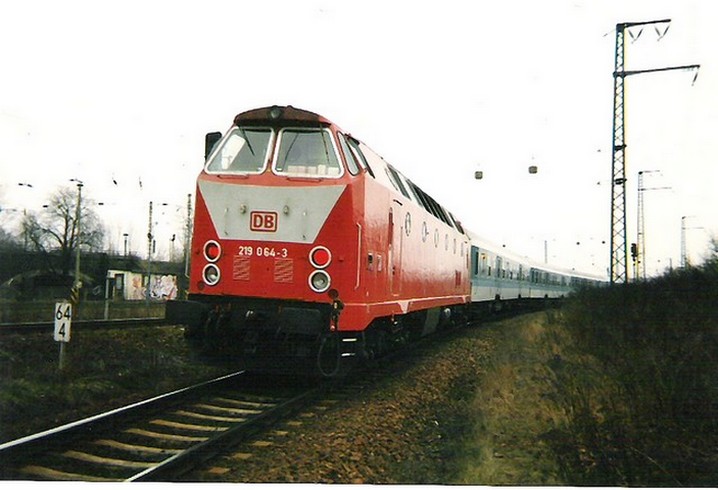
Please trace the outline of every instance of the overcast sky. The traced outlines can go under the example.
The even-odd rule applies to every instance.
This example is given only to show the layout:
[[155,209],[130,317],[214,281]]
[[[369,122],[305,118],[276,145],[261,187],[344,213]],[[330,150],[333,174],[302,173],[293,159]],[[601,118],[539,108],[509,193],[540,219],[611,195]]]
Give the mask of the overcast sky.
[[[42,1],[0,2],[0,218],[5,229],[13,227],[23,210],[39,210],[52,192],[73,178],[84,180],[84,197],[107,204],[97,210],[108,221],[109,245],[122,251],[122,233],[130,233],[130,249],[145,252],[148,201],[171,203],[156,213],[156,233],[161,249],[180,228],[186,202],[202,164],[204,133],[215,130],[226,131],[236,113],[265,105],[290,105],[320,113],[368,144],[481,236],[542,262],[546,240],[551,263],[605,275],[610,256],[609,248],[613,73],[616,23],[672,18],[668,34],[660,40],[651,26],[626,47],[626,70],[700,63],[698,80],[691,71],[629,76],[626,83],[628,206],[628,238],[635,242],[638,170],[660,170],[646,175],[645,187],[671,187],[645,193],[647,261],[649,274],[679,263],[681,216],[688,216],[688,249],[695,262],[705,253],[710,236],[718,231],[718,173],[715,162],[718,151],[718,75],[716,68],[718,4],[712,1],[552,0],[403,2],[304,0],[274,1]],[[538,166],[538,175],[528,175],[529,164]],[[484,180],[473,180],[474,171],[483,170]]]

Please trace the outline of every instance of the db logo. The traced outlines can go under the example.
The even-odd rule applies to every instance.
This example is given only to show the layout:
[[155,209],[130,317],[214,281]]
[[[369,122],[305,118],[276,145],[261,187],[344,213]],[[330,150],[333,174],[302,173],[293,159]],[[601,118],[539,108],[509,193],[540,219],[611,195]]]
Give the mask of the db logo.
[[271,232],[276,232],[277,228],[277,220],[278,216],[276,212],[254,211],[250,213],[250,231]]

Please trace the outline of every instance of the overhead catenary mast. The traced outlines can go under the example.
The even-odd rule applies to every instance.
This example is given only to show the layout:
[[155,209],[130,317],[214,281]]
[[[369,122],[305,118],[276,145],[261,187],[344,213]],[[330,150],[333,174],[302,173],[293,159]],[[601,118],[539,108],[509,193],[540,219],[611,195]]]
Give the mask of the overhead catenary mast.
[[635,280],[646,280],[646,245],[645,222],[644,191],[661,190],[670,190],[671,186],[651,187],[644,187],[643,183],[645,174],[652,173],[661,173],[657,170],[643,170],[638,172],[637,199],[637,236],[636,265]]
[[[670,23],[670,19],[664,19],[644,22],[630,22],[616,24],[615,64],[613,76],[614,80],[612,147],[612,166],[610,244],[611,249],[610,272],[610,283],[626,283],[628,279],[627,274],[628,255],[626,225],[626,149],[625,132],[625,96],[624,85],[626,76],[648,73],[675,70],[684,70],[699,69],[699,64],[630,71],[624,71],[625,45],[625,31],[632,27],[654,25],[659,39],[665,35],[669,26],[661,33],[657,26]],[[636,36],[632,36],[635,41],[640,35],[640,31]]]

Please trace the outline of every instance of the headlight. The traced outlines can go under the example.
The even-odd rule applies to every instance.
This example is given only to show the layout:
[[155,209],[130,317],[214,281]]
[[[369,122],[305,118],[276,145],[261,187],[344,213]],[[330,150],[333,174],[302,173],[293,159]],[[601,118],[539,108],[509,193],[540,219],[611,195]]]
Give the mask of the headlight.
[[210,240],[205,243],[203,251],[205,259],[210,262],[216,262],[220,257],[222,252],[220,244],[216,241]]
[[220,270],[217,265],[213,264],[207,264],[203,270],[203,279],[206,284],[211,286],[215,285],[219,282],[220,278]]
[[329,275],[326,271],[322,270],[315,270],[309,277],[309,285],[312,290],[317,293],[321,293],[327,291],[331,284],[331,279]]
[[275,120],[279,119],[281,116],[283,112],[282,108],[277,106],[273,106],[269,111],[269,115],[270,119]]

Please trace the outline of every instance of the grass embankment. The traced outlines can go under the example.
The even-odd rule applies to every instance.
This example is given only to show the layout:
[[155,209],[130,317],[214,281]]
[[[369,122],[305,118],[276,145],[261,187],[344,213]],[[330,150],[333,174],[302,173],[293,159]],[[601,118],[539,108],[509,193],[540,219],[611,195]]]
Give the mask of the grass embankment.
[[461,483],[663,486],[701,486],[718,484],[718,268],[715,261],[702,268],[677,272],[649,282],[583,291],[576,295],[559,314],[550,312],[536,321],[512,320],[494,334],[497,347],[475,401],[476,430],[465,451],[466,461]]
[[12,439],[60,424],[65,423],[156,394],[188,385],[228,370],[219,366],[209,366],[192,359],[180,327],[149,327],[140,328],[88,331],[74,330],[71,341],[66,347],[64,371],[59,370],[59,343],[52,341],[52,334],[6,335],[0,339],[0,442]]

